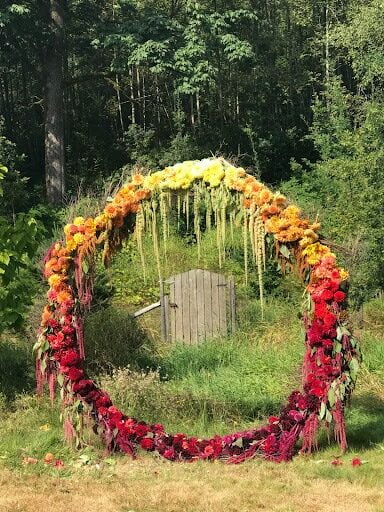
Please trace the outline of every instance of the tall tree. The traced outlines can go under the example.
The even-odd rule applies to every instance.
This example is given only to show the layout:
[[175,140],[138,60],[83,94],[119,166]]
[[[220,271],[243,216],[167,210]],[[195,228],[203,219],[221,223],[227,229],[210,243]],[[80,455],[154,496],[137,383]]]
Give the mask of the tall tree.
[[45,118],[45,171],[47,200],[53,204],[60,204],[63,200],[65,188],[65,163],[63,85],[63,65],[65,52],[64,35],[64,0],[50,0],[49,8],[52,45],[47,48],[45,67],[46,65]]

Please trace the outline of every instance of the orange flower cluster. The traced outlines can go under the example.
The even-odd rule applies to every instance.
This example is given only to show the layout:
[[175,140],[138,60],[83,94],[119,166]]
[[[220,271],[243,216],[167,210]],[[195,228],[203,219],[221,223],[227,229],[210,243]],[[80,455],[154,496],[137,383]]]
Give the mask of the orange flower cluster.
[[41,325],[44,329],[52,318],[52,314],[51,307],[56,302],[57,308],[64,316],[73,305],[73,299],[70,287],[67,282],[68,278],[69,267],[72,259],[69,255],[69,250],[60,243],[56,243],[50,251],[50,256],[44,267],[43,273],[47,280],[49,285],[49,289],[47,293],[48,303],[49,303],[44,309],[42,316]]
[[282,243],[299,241],[301,248],[314,243],[318,239],[318,235],[316,232],[320,227],[319,223],[310,224],[309,220],[301,218],[301,212],[299,208],[293,205],[289,205],[277,214],[270,216],[265,222],[266,231],[274,234],[276,239]]
[[109,220],[112,222],[113,227],[117,228],[121,227],[127,214],[131,213],[135,213],[138,211],[140,202],[149,197],[151,193],[149,189],[140,188],[143,184],[144,178],[141,174],[137,174],[132,177],[132,182],[122,186],[111,202],[107,204],[102,215],[94,220],[104,222],[106,226]]

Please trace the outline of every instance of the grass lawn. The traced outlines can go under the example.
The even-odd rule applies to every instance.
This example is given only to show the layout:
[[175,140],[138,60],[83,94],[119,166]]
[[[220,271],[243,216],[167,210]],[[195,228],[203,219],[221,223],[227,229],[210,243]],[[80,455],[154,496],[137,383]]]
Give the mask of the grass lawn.
[[[319,450],[310,456],[296,456],[292,462],[277,464],[256,459],[237,466],[218,462],[172,463],[140,451],[136,460],[117,454],[108,456],[96,441],[80,451],[72,450],[63,440],[59,403],[52,407],[47,399],[26,395],[12,402],[12,411],[0,409],[0,512],[70,512],[74,511],[117,512],[217,512],[226,511],[335,512],[339,511],[384,512],[384,345],[381,332],[377,330],[361,332],[365,361],[347,418],[349,449],[342,457],[335,443],[328,444],[325,431],[320,435]],[[270,312],[277,316],[268,326],[247,337],[193,347],[177,347],[162,356],[163,371],[170,376],[165,382],[156,375],[126,374],[105,378],[103,383],[124,411],[147,421],[161,420],[170,432],[184,431],[189,434],[206,435],[245,428],[251,424],[262,422],[270,414],[274,414],[288,393],[299,384],[302,347],[299,322],[287,323],[283,317],[290,318],[286,311],[275,308]],[[58,469],[42,461],[48,452],[63,461],[64,466]],[[24,457],[34,457],[39,462],[29,465],[23,464]],[[364,464],[352,467],[352,460],[358,456]],[[331,464],[335,459],[342,462],[338,465]]]
[[286,464],[277,464],[256,460],[237,466],[230,466],[219,462],[186,464],[171,463],[145,455],[134,461],[119,457],[102,462],[91,462],[81,467],[59,470],[34,466],[12,471],[3,467],[0,470],[0,511],[5,512],[35,512],[45,510],[52,512],[65,512],[72,510],[115,512],[155,512],[240,511],[244,512],[257,510],[276,511],[331,512],[352,510],[356,512],[384,511],[384,447],[358,452],[368,463],[353,468],[350,461],[355,453],[349,453],[343,457],[344,465],[333,466],[330,462],[337,451],[333,447],[310,457],[296,457],[293,462]]
[[[39,402],[34,398],[24,399],[15,412],[3,418],[0,428],[0,512],[65,512],[72,510],[115,512],[157,512],[250,511],[259,510],[289,512],[331,512],[352,510],[356,512],[384,512],[384,409],[383,397],[373,389],[372,376],[368,371],[363,371],[361,383],[348,416],[349,451],[341,457],[336,444],[328,444],[325,435],[321,436],[319,451],[310,456],[296,456],[292,462],[279,464],[258,460],[252,460],[241,465],[227,465],[221,462],[172,463],[140,451],[136,460],[117,454],[112,456],[106,455],[100,448],[93,446],[78,452],[72,450],[63,443],[58,411],[44,400]],[[48,451],[63,461],[64,467],[59,470],[41,461]],[[32,456],[40,460],[35,464],[23,465],[22,461],[24,456]],[[358,456],[364,464],[353,467],[351,461]],[[338,457],[342,464],[332,465],[334,459]]]

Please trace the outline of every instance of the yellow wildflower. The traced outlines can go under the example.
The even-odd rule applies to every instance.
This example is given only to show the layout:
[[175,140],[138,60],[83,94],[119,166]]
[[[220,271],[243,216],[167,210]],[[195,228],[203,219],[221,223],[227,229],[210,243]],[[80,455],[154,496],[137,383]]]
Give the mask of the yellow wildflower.
[[310,265],[313,265],[319,262],[323,258],[321,257],[332,255],[330,249],[326,246],[318,242],[316,242],[306,247],[302,252],[303,256],[306,256],[307,263]]
[[349,278],[349,274],[348,271],[347,271],[343,268],[339,268],[340,277],[341,281],[344,281],[348,279]]
[[158,171],[154,173],[146,176],[145,176],[143,184],[143,188],[147,188],[151,190],[153,190],[159,183],[165,179],[165,173],[162,171]]
[[67,241],[66,246],[66,247],[68,251],[72,251],[76,249],[77,245],[75,241],[72,239],[71,239]]
[[204,181],[208,183],[212,187],[217,187],[225,175],[225,173],[222,164],[219,160],[213,160],[211,164],[204,172],[203,177]]
[[272,233],[276,233],[279,231],[280,227],[280,221],[279,217],[275,216],[274,216],[265,222],[265,227],[267,232]]
[[107,218],[105,214],[104,213],[95,217],[94,222],[95,228],[98,229],[105,227],[107,220]]
[[55,288],[62,284],[62,278],[61,276],[57,274],[52,274],[48,279],[48,283],[51,288]]
[[76,233],[73,237],[73,241],[74,241],[76,245],[81,245],[84,241],[84,235],[81,233]]
[[284,216],[288,218],[294,218],[299,216],[301,212],[300,208],[294,205],[289,205],[284,211]]
[[73,224],[78,227],[84,224],[85,219],[84,218],[84,217],[79,216],[74,219]]

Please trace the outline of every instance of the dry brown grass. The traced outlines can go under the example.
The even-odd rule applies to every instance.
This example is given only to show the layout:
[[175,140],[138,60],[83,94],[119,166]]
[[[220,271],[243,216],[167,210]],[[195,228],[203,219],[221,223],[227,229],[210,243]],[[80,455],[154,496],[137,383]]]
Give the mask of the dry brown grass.
[[[337,472],[339,468],[330,467],[335,476],[323,477],[315,474],[313,460],[300,460],[291,464],[276,465],[271,463],[253,462],[238,466],[227,466],[221,463],[172,464],[147,457],[135,461],[125,460],[118,463],[115,467],[98,470],[77,469],[70,477],[15,473],[4,469],[0,469],[0,512],[67,512],[71,511],[134,512],[253,512],[258,510],[286,512],[337,512],[352,510],[356,512],[384,512],[384,489],[382,481],[373,486],[364,480],[364,472],[360,479],[355,472],[351,478],[340,479]],[[307,477],[305,467],[310,470]]]

